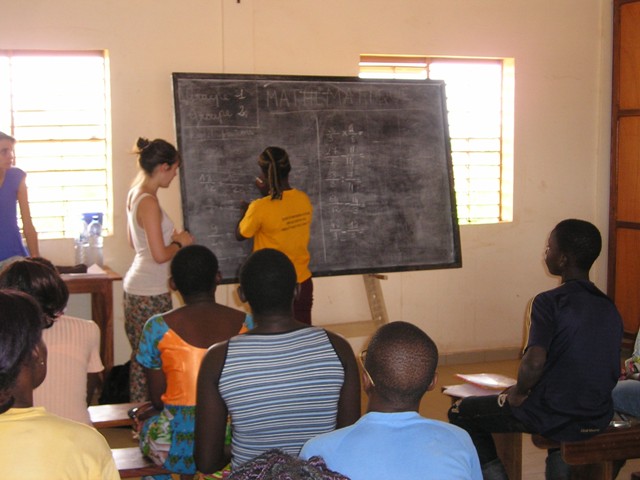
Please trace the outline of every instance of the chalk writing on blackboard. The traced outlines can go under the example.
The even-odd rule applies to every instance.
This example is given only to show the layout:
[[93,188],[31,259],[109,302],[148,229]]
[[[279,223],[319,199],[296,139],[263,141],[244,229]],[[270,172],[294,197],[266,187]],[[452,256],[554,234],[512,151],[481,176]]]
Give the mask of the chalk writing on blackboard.
[[436,81],[369,81],[344,77],[293,77],[173,73],[173,79],[178,145],[182,155],[181,190],[185,225],[195,236],[198,242],[209,246],[218,256],[224,283],[236,281],[238,267],[250,252],[251,242],[237,242],[234,232],[240,213],[240,201],[259,197],[252,181],[258,173],[257,156],[266,146],[275,145],[288,150],[292,162],[291,185],[308,193],[314,207],[310,247],[312,272],[317,276],[459,267],[461,263],[459,232],[456,216],[443,82]]

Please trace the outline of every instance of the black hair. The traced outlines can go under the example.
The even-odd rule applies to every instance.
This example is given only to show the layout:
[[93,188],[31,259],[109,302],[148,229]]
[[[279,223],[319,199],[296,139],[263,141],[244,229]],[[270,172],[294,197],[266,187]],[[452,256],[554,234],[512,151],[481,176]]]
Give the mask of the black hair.
[[20,259],[6,266],[0,273],[0,288],[9,288],[22,291],[31,295],[37,300],[46,316],[53,320],[62,314],[67,305],[69,294],[68,288],[53,265],[47,260],[40,257]]
[[588,271],[599,255],[601,251],[602,245],[601,235],[598,229],[594,225],[587,221],[575,219],[566,219],[557,224],[554,229],[555,235],[560,252],[566,255],[579,268]]
[[217,258],[213,252],[205,246],[193,244],[180,249],[172,259],[170,269],[173,280],[178,291],[184,296],[200,293],[210,293],[215,289],[216,283],[216,278],[219,267]]
[[148,175],[152,175],[157,166],[165,163],[169,165],[180,162],[181,158],[176,148],[170,143],[162,139],[147,140],[147,138],[139,137],[136,143],[136,147],[135,151],[138,155],[138,163],[141,169]]
[[40,341],[45,321],[41,308],[33,298],[24,292],[8,289],[0,289],[0,413],[7,410],[13,402],[9,391],[14,385],[24,361]]
[[290,173],[291,167],[289,157],[286,151],[280,147],[270,146],[265,149],[260,155],[258,160],[258,164],[266,177],[269,185],[270,193],[272,199],[282,199],[283,189],[281,184],[281,180],[286,179]]
[[294,266],[287,256],[281,252],[274,249],[262,249],[251,254],[240,269],[240,286],[254,313],[261,314],[291,312],[297,278]]
[[401,321],[397,321],[381,326],[373,336],[367,348],[365,367],[375,384],[376,392],[389,401],[398,403],[419,402],[433,381],[438,362],[438,350],[436,345],[428,335],[415,325]]

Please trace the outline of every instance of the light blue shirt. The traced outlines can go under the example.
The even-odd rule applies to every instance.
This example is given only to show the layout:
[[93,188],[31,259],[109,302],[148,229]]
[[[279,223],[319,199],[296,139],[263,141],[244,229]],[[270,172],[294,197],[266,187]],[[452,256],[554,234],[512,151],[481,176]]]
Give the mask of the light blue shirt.
[[404,412],[392,413],[370,412],[353,425],[325,434],[320,435],[308,441],[301,450],[300,457],[306,459],[320,455],[325,461],[328,468],[347,476],[352,480],[386,480],[392,478],[396,480],[414,480],[424,478],[435,480],[483,480],[476,450],[468,434],[460,428],[450,424],[422,417],[417,412]]

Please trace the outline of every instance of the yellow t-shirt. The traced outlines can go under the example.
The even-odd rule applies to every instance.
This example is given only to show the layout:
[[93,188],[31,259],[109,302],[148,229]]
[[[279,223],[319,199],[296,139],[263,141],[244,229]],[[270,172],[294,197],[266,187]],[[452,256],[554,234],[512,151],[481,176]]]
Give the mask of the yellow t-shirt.
[[239,233],[246,238],[254,238],[253,250],[257,251],[265,248],[272,248],[280,251],[287,255],[294,265],[299,284],[311,277],[309,266],[310,255],[308,249],[313,208],[307,195],[298,189],[284,190],[282,199],[273,199],[269,196],[256,200],[251,203],[239,225]]
[[10,479],[95,480],[119,480],[120,476],[112,456],[110,448],[103,436],[92,427],[50,414],[41,407],[12,408],[0,415],[0,468],[2,478]]

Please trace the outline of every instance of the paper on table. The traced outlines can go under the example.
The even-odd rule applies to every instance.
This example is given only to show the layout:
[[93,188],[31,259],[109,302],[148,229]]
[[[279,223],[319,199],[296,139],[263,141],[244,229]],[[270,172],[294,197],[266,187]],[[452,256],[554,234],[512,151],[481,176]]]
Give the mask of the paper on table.
[[458,398],[465,398],[471,396],[483,396],[495,394],[499,392],[468,383],[464,383],[466,384],[461,384],[444,387],[443,394],[453,397]]
[[456,374],[456,376],[472,384],[488,389],[496,389],[501,390],[509,387],[515,384],[516,380],[510,377],[498,374],[482,373],[478,374]]
[[106,275],[106,271],[96,264],[93,264],[87,268],[87,274],[98,275]]

